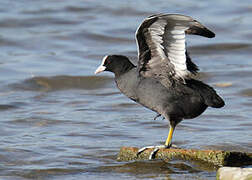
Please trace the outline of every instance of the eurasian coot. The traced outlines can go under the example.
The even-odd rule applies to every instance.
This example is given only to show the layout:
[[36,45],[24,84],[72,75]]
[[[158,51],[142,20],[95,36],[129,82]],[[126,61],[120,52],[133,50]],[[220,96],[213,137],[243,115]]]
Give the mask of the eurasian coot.
[[[170,123],[170,130],[164,146],[150,146],[155,148],[150,158],[154,157],[159,148],[167,148],[171,147],[173,133],[176,125],[184,119],[191,119],[196,117],[203,113],[208,106],[216,108],[220,108],[224,106],[224,102],[220,96],[218,96],[214,89],[200,81],[193,78],[193,75],[197,73],[198,67],[192,62],[186,49],[185,34],[193,34],[211,38],[215,37],[215,34],[198,22],[190,17],[178,14],[157,14],[146,18],[136,31],[136,37],[138,48],[138,64],[136,67],[126,56],[118,55],[109,55],[104,57],[101,64],[94,73],[96,74],[106,70],[115,73],[115,81],[121,92],[134,101],[156,112],[166,118]],[[139,150],[140,154],[146,147]]]

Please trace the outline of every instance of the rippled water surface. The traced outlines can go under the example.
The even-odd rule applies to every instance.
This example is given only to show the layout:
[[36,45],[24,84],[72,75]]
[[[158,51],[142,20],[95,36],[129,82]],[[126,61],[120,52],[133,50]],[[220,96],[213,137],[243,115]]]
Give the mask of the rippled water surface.
[[116,156],[121,146],[140,146],[160,144],[165,141],[168,131],[168,121],[159,119],[154,121],[155,113],[136,104],[120,94],[114,83],[112,74],[106,73],[96,76],[92,74],[105,54],[123,54],[129,56],[135,64],[137,56],[134,34],[137,27],[146,16],[159,12],[187,14],[195,18],[213,30],[216,34],[216,38],[210,39],[193,36],[188,37],[188,44],[191,56],[195,63],[199,65],[201,71],[200,76],[204,81],[213,86],[226,101],[226,106],[221,109],[209,109],[201,116],[192,120],[185,120],[176,128],[174,143],[183,148],[234,150],[252,152],[252,146],[252,43],[252,20],[252,6],[249,0],[237,1],[219,0],[208,1],[186,0],[181,1],[149,0],[124,1],[108,0],[104,1],[92,0],[61,1],[51,0],[22,0],[18,1],[6,0],[0,2],[0,158],[0,179],[114,179],[196,179],[215,179],[215,171],[203,166],[181,161],[173,161],[168,164],[161,161],[141,162],[116,162]]

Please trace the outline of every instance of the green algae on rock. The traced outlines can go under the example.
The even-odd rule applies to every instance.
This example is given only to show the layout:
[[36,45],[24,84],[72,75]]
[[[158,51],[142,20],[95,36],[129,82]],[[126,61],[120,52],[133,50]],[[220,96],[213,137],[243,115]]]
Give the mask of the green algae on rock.
[[[252,153],[236,152],[225,151],[217,150],[207,150],[185,149],[177,149],[170,148],[172,149],[160,149],[157,153],[155,159],[161,159],[167,161],[169,161],[173,159],[178,159],[190,161],[201,161],[216,166],[233,166],[252,165]],[[146,150],[138,156],[137,157],[138,148],[134,147],[121,147],[120,151],[117,157],[118,162],[119,161],[123,161],[142,160],[148,160],[149,156],[153,149],[148,149]]]

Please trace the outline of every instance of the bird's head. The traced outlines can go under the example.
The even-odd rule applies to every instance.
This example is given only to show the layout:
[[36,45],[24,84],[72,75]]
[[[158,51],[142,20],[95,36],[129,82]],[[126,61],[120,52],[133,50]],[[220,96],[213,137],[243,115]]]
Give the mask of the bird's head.
[[134,67],[135,67],[129,60],[126,56],[118,55],[108,55],[103,58],[102,61],[101,65],[96,69],[95,74],[97,74],[104,71],[108,71],[112,72],[116,75],[120,75]]

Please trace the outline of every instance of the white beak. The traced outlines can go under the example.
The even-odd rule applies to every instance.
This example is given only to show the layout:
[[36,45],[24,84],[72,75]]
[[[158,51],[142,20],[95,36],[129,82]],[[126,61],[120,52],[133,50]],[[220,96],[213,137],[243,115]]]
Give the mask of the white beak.
[[106,59],[107,59],[108,56],[104,56],[104,59],[103,57],[102,62],[100,66],[96,69],[95,74],[97,74],[104,71],[106,68],[103,64],[104,64]]
[[106,68],[105,66],[101,65],[96,69],[95,74],[97,74],[104,71]]

